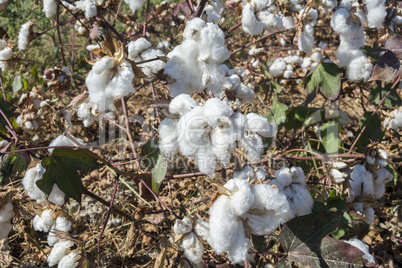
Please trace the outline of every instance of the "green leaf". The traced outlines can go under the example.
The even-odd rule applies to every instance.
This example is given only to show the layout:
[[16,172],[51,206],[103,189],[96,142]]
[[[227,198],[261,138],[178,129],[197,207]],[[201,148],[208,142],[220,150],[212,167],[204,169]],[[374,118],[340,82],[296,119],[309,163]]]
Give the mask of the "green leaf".
[[281,232],[280,237],[281,244],[288,253],[287,260],[293,261],[301,267],[363,267],[362,255],[364,255],[361,251],[354,247],[337,239],[327,236],[332,232],[334,232],[343,221],[343,214],[331,212],[319,212],[292,219],[286,223]]
[[[378,114],[377,113],[373,115],[373,116],[369,122],[356,144],[358,151],[363,152],[364,152],[367,145],[371,143],[371,141],[381,141],[382,138],[384,134],[381,127],[381,122]],[[356,138],[362,130],[365,125],[372,114],[372,112],[365,112],[362,117],[360,122],[360,126],[357,136],[356,134]]]
[[281,124],[286,122],[286,111],[288,110],[288,106],[285,105],[277,102],[277,98],[278,97],[274,96],[273,101],[273,103],[270,111],[266,117],[269,122],[272,123],[273,123],[277,126],[279,126]]
[[397,106],[401,106],[402,102],[401,98],[397,92],[396,93],[396,88],[392,89],[391,89],[392,85],[390,82],[383,87],[378,85],[373,87],[370,93],[369,97],[369,101],[374,104],[378,105],[388,91],[392,90],[391,91],[391,92],[383,102],[383,106],[391,108]]
[[28,81],[26,79],[23,79],[22,83],[23,81],[23,86],[25,90],[28,90]]
[[156,165],[160,151],[159,151],[157,142],[153,140],[151,140],[147,142],[141,149],[140,155],[143,157],[141,161],[144,163],[141,165],[145,165],[147,167],[152,168]]
[[282,88],[281,85],[276,82],[277,81],[271,80],[270,82],[270,86],[271,90],[277,94],[281,93],[282,92]]
[[32,66],[31,68],[31,72],[34,79],[38,78],[38,71],[36,66]]
[[37,186],[45,193],[49,195],[53,188],[54,183],[68,196],[80,202],[82,193],[84,189],[80,176],[77,171],[78,170],[88,172],[96,169],[99,165],[96,157],[89,151],[82,149],[56,148],[53,151],[51,156],[42,160],[42,164],[46,171],[41,179],[36,182]]
[[152,170],[152,187],[154,192],[157,193],[159,189],[160,184],[165,177],[167,170],[167,163],[162,153],[159,153],[158,159],[156,164],[154,168]]
[[0,183],[1,183],[13,176],[19,175],[28,168],[29,164],[31,160],[30,156],[24,152],[16,152],[18,153],[6,154],[1,157],[0,164]]
[[268,250],[266,244],[265,237],[260,235],[252,235],[252,242],[253,246],[257,251],[262,252],[267,252]]
[[15,98],[17,92],[21,90],[23,87],[23,85],[22,80],[20,76],[15,76],[13,83],[13,93]]
[[341,151],[341,149],[342,143],[340,137],[339,139],[340,128],[340,124],[334,121],[331,121],[324,124],[321,129],[321,140],[327,154],[331,154],[336,153]]
[[324,63],[319,64],[316,68],[311,74],[306,77],[306,82],[308,90],[309,95],[316,93],[319,89],[324,96],[329,99],[334,100],[338,97],[341,89],[341,79],[340,72],[336,64],[332,63],[328,63],[322,62]]

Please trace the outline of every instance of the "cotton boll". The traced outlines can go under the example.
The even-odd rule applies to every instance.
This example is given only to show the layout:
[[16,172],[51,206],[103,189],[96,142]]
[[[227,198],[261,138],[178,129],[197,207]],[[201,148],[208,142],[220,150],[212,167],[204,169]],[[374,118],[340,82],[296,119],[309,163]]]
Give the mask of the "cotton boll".
[[80,252],[74,251],[73,251],[66,255],[62,258],[58,264],[57,268],[74,268],[78,267],[79,263],[80,258],[81,260],[81,256]]
[[52,218],[53,211],[50,209],[46,210],[44,210],[41,215],[41,216],[36,215],[33,220],[33,226],[36,231],[45,232],[49,232],[50,229],[54,223],[53,216]]
[[211,3],[206,5],[203,11],[207,16],[207,21],[216,23],[221,17],[221,15],[224,9],[222,6],[222,5],[219,0],[213,0],[210,2]]
[[190,95],[186,94],[181,94],[172,99],[172,100],[169,105],[169,112],[170,114],[178,116],[182,116],[193,109],[195,107],[200,106],[200,103],[196,102]]
[[159,149],[166,155],[172,155],[178,152],[179,150],[176,132],[176,127],[178,120],[169,118],[165,118],[158,127],[160,139],[159,144]]
[[201,220],[197,220],[196,224],[194,228],[195,233],[205,241],[209,244],[210,244],[211,239],[209,231],[210,231],[210,226],[209,222]]
[[351,245],[357,248],[363,252],[364,254],[364,256],[362,258],[367,260],[369,263],[376,264],[374,256],[369,253],[369,246],[364,242],[354,237],[348,240],[342,240],[342,241]]
[[204,247],[200,241],[197,237],[193,232],[191,232],[183,237],[182,243],[181,246],[184,250],[184,254],[191,262],[196,263],[201,263],[202,259],[202,255],[204,250]]
[[236,88],[236,95],[242,103],[246,103],[250,102],[254,99],[255,95],[255,93],[253,90],[246,86],[242,84],[240,86]]
[[194,154],[195,161],[200,171],[208,175],[208,176],[212,176],[215,170],[217,164],[215,154],[214,156],[213,150],[211,145],[208,145],[203,148],[198,149],[195,155]]
[[27,49],[28,41],[29,31],[30,25],[31,27],[31,22],[27,22],[21,26],[21,29],[18,36],[18,48],[19,50],[23,50]]
[[282,18],[283,26],[286,29],[290,29],[294,27],[295,26],[294,17],[290,16],[287,16]]
[[251,133],[244,136],[240,142],[240,144],[244,151],[247,155],[248,159],[253,162],[255,161],[259,161],[261,157],[264,152],[264,147],[262,139],[258,134]]
[[43,2],[43,6],[44,6],[43,10],[45,13],[47,18],[51,18],[51,17],[55,16],[55,15],[57,11],[57,4],[55,0],[44,0]]
[[0,54],[0,67],[2,71],[5,71],[8,66],[8,64],[7,60],[8,60],[12,57],[13,53],[12,49],[9,47],[5,47],[5,46],[1,49]]
[[283,24],[282,20],[278,15],[274,14],[267,10],[264,10],[259,12],[258,11],[257,16],[258,20],[264,24],[264,28],[270,32],[272,33],[276,30],[283,28]]
[[29,197],[37,201],[37,202],[41,202],[46,200],[46,196],[36,185],[36,181],[41,179],[45,171],[45,170],[40,163],[34,167],[27,170],[23,179],[22,180],[22,184]]
[[275,134],[275,126],[269,123],[268,123],[267,119],[257,114],[253,113],[250,113],[246,115],[247,118],[248,130],[254,133],[256,133],[263,137],[269,138],[274,136]]
[[[64,135],[60,135],[53,140],[51,142],[49,145],[49,147],[58,146],[76,146],[78,145],[66,136]],[[74,140],[79,144],[82,145],[84,144],[83,140],[78,138]],[[47,150],[49,151],[47,152],[52,153],[54,149],[54,148],[52,148]],[[74,139],[74,137],[71,138]]]
[[321,53],[317,51],[318,52],[314,52],[311,56],[311,58],[314,62],[318,63],[322,61],[321,60],[323,59],[323,57]]
[[375,165],[376,159],[374,156],[368,155],[366,158],[366,162],[371,165]]
[[[204,61],[211,60],[216,63],[220,63],[229,58],[230,57],[230,53],[225,45],[225,36],[223,32],[218,25],[211,23],[207,23],[201,30],[199,41],[199,48],[200,48],[199,52],[198,61]],[[211,40],[215,40],[212,43]]]
[[142,37],[141,37],[136,40],[137,41],[132,41],[127,45],[128,49],[128,58],[131,60],[133,60],[139,56],[141,52],[145,51],[146,50],[151,47],[151,43],[149,41]]
[[291,167],[290,169],[292,176],[293,183],[298,183],[304,185],[306,184],[306,177],[303,171],[300,167]]
[[293,71],[291,70],[285,70],[283,74],[283,77],[286,79],[293,77]]
[[236,238],[234,242],[228,250],[228,257],[230,261],[231,259],[232,264],[243,263],[247,258],[248,251],[251,245],[249,239],[244,236],[244,229],[243,225],[239,223],[237,227],[237,235],[234,237]]
[[340,170],[334,169],[330,169],[328,173],[330,177],[333,181],[333,182],[337,184],[342,183],[344,182],[347,176],[347,174],[339,171]]
[[[153,61],[139,64],[138,66],[141,67],[141,68],[143,72],[147,77],[151,77],[157,74],[164,67],[165,63],[161,60],[155,60]],[[137,58],[136,62],[144,61],[154,59],[160,57],[165,57],[164,53],[161,50],[149,49],[141,53],[141,57]]]
[[13,225],[11,223],[5,222],[0,222],[0,240],[5,239],[7,238],[9,233],[11,230]]
[[193,227],[192,228],[192,223],[190,218],[188,217],[183,218],[183,220],[177,219],[176,220],[173,229],[175,234],[177,235],[181,235],[186,234],[191,232]]
[[354,169],[350,176],[352,177],[349,181],[351,189],[352,190],[354,194],[361,195],[371,195],[374,193],[373,184],[373,176],[371,172],[367,171],[364,165],[358,164],[357,164]]
[[223,166],[227,167],[230,161],[231,156],[230,152],[231,152],[235,151],[236,147],[235,141],[233,139],[230,132],[230,127],[226,125],[226,126],[222,127],[218,127],[213,129],[210,135],[211,139],[212,147],[212,151],[216,158],[221,162]]
[[67,254],[68,249],[74,245],[75,244],[71,241],[67,240],[62,240],[57,243],[54,246],[49,255],[47,259],[48,262],[50,267],[55,265],[59,263],[62,258]]
[[131,64],[126,61],[123,61],[118,67],[118,71],[116,75],[111,79],[105,89],[105,93],[110,96],[114,97],[115,99],[123,97],[135,92],[132,82],[134,78],[134,72],[132,68]]
[[322,0],[321,2],[324,8],[329,9],[334,9],[337,5],[338,4],[337,0]]
[[367,7],[368,11],[367,15],[368,25],[371,28],[380,28],[382,25],[387,14],[386,10],[385,9],[385,1],[375,1],[377,2],[375,6],[373,6],[369,3],[374,1],[366,1],[367,3]]
[[277,58],[270,67],[269,69],[269,73],[272,75],[282,75],[282,74],[286,68],[287,64],[284,62],[283,58]]
[[241,180],[247,180],[248,178],[253,179],[255,176],[255,174],[252,167],[248,165],[247,165],[240,171],[235,171],[234,174],[234,179]]
[[365,55],[354,59],[348,64],[347,69],[347,76],[350,81],[357,82],[361,80],[366,81],[370,78],[373,67],[373,65],[372,64],[368,62],[368,59]]
[[58,184],[54,184],[51,192],[49,196],[48,195],[48,200],[53,203],[60,206],[64,204],[65,200],[65,193],[61,190],[60,189],[57,185]]
[[367,207],[364,211],[364,216],[365,216],[364,220],[367,224],[372,225],[374,223],[375,217],[375,212],[373,208],[371,207]]
[[77,110],[77,116],[83,120],[83,123],[85,127],[89,127],[90,126],[95,122],[96,118],[91,112],[91,110],[90,110],[92,106],[90,103],[86,102],[85,102],[81,104]]
[[282,167],[282,168],[276,171],[275,172],[275,179],[273,180],[269,183],[270,185],[274,184],[278,186],[279,189],[283,189],[285,187],[289,186],[292,182],[292,174],[289,168],[285,167]]
[[307,54],[311,53],[314,43],[314,35],[309,33],[303,32],[302,32],[299,38],[298,45],[299,50],[306,52]]
[[216,127],[223,123],[229,123],[229,117],[231,117],[233,113],[233,110],[228,103],[217,98],[211,98],[206,101],[202,110],[203,114],[208,121],[212,127]]
[[239,141],[243,138],[245,131],[248,127],[247,121],[247,117],[243,115],[243,114],[239,112],[235,112],[230,118],[231,122],[231,136],[232,134],[234,140]]
[[247,180],[230,180],[223,186],[226,188],[232,193],[229,204],[230,204],[231,210],[232,213],[239,216],[243,214],[250,208],[254,201],[254,196],[252,193],[250,185]]
[[193,19],[186,22],[186,26],[184,30],[183,35],[184,40],[193,40],[198,41],[198,40],[200,36],[201,30],[205,27],[206,23],[202,19],[198,18],[193,18]]
[[142,8],[146,0],[123,0],[130,6],[130,10],[131,8],[132,12],[134,12],[139,9]]
[[54,224],[49,231],[48,239],[47,240],[49,245],[52,246],[58,241],[58,237],[56,233],[54,233],[54,231],[58,231],[69,232],[72,227],[72,223],[69,221],[64,217],[58,216]]
[[244,31],[252,35],[258,35],[262,33],[264,29],[264,24],[258,20],[257,19],[254,13],[254,10],[250,3],[247,3],[247,4],[243,6],[242,16],[242,20],[241,20]]
[[297,217],[309,214],[312,212],[314,201],[310,194],[309,190],[304,186],[300,184],[292,184],[288,187],[284,188],[283,193],[284,194],[286,195],[291,209],[294,213],[296,217]]
[[389,172],[386,168],[382,168],[375,171],[375,172],[374,191],[374,195],[376,199],[380,199],[385,193],[386,188],[386,184],[394,178],[393,174]]

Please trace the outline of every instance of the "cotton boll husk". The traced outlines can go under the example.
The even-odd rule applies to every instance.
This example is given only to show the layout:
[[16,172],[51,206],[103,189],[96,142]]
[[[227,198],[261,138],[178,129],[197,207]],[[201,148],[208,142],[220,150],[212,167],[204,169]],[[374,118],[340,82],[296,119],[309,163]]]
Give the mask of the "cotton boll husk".
[[[150,62],[144,63],[138,65],[142,70],[144,74],[148,77],[150,77],[158,73],[164,67],[165,63],[161,60],[155,60]],[[164,53],[160,50],[152,49],[148,49],[141,54],[141,58],[137,58],[137,62],[153,59],[157,58],[158,57],[165,57]]]
[[57,10],[57,4],[55,0],[44,0],[43,2],[43,6],[44,6],[43,10],[45,13],[47,18],[51,18],[52,17],[56,14]]
[[58,216],[54,224],[49,231],[49,234],[47,240],[49,245],[52,246],[58,241],[58,236],[53,231],[57,230],[58,231],[69,232],[72,227],[72,223],[69,221],[64,217]]
[[31,24],[29,21],[21,26],[21,29],[18,36],[18,48],[19,50],[23,50],[27,49],[28,42],[29,30]]
[[253,179],[255,176],[255,174],[252,167],[248,165],[247,165],[240,171],[235,171],[234,174],[234,179],[239,180],[247,180],[248,178]]
[[358,164],[357,164],[351,174],[351,178],[349,181],[351,189],[352,190],[354,194],[361,195],[371,195],[374,193],[373,184],[373,176],[371,172],[367,171],[364,165]]
[[146,0],[123,0],[130,6],[130,10],[131,8],[132,12],[134,12],[139,9],[142,8]]
[[294,27],[295,26],[294,17],[290,16],[287,16],[282,18],[283,26],[286,29],[290,29]]
[[247,120],[248,128],[250,131],[258,134],[263,137],[270,138],[268,137],[273,137],[275,134],[275,126],[269,123],[266,118],[254,113],[250,113],[246,115]]
[[80,252],[73,251],[66,255],[62,258],[58,264],[57,268],[74,268],[78,267],[81,256]]
[[22,184],[25,190],[30,198],[36,200],[37,202],[41,202],[46,200],[46,195],[37,187],[35,182],[40,179],[41,179],[45,171],[45,170],[39,162],[35,167],[29,169],[25,172],[25,176],[22,180]]
[[385,0],[383,3],[375,7],[368,7],[368,15],[367,13],[368,26],[371,28],[380,28],[382,25],[387,14],[386,10],[385,9]]
[[293,184],[288,187],[283,188],[283,194],[285,194],[286,195],[291,209],[294,213],[296,217],[297,217],[309,214],[312,212],[314,201],[308,189],[304,186],[300,184]]
[[203,148],[198,149],[195,155],[195,161],[200,171],[208,175],[209,176],[213,176],[217,163],[216,158],[213,152],[212,147],[211,145],[208,145]]
[[186,22],[186,26],[183,32],[183,36],[184,40],[193,40],[198,41],[201,31],[205,26],[206,25],[205,21],[199,18],[194,18]]
[[364,254],[364,256],[362,258],[367,260],[370,264],[371,263],[375,264],[375,260],[374,256],[369,253],[369,246],[364,242],[354,237],[348,240],[342,240],[342,241],[351,245],[357,248],[363,252]]
[[184,220],[176,219],[173,229],[175,234],[178,235],[186,234],[191,232],[193,227],[192,228],[192,223],[190,218],[188,217],[186,217],[182,219]]
[[[55,146],[77,146],[77,144],[64,135],[60,135],[53,140],[51,142],[49,145],[50,147]],[[74,139],[81,145],[85,144],[83,143],[85,142],[81,139],[72,137]],[[47,152],[52,153],[54,149],[54,148],[52,148],[47,150],[49,151]]]
[[208,121],[212,127],[216,127],[222,124],[222,122],[227,123],[229,123],[229,117],[231,117],[233,113],[233,110],[229,104],[225,101],[221,101],[220,99],[216,98],[211,98],[206,101],[203,107],[202,112],[205,117]]
[[36,231],[45,232],[49,232],[54,223],[52,216],[53,211],[49,209],[48,210],[44,210],[41,215],[41,216],[36,215],[33,220],[33,226]]
[[264,24],[257,20],[257,19],[254,13],[254,10],[250,3],[248,3],[243,7],[242,16],[242,20],[241,20],[244,31],[252,35],[258,35],[262,33],[264,29]]
[[166,155],[172,155],[178,152],[179,150],[176,132],[176,127],[178,120],[169,118],[165,118],[160,124],[158,128],[160,138],[159,145],[159,149]]
[[137,41],[132,41],[127,45],[128,49],[128,58],[131,60],[133,60],[138,57],[141,52],[151,47],[151,43],[149,41],[142,37],[141,37],[136,40]]
[[252,205],[254,201],[254,196],[251,190],[250,183],[246,180],[236,180],[232,179],[227,182],[224,187],[229,190],[232,194],[229,202],[232,213],[239,216],[245,213]]
[[200,103],[196,102],[190,95],[186,94],[181,94],[172,99],[169,105],[169,113],[173,115],[177,115],[182,116],[193,109],[195,107],[200,106]]
[[11,230],[13,225],[11,223],[5,222],[0,222],[0,240],[5,239],[7,238],[9,233]]
[[184,254],[191,262],[196,263],[201,263],[202,259],[202,255],[204,250],[204,246],[201,242],[193,232],[191,232],[183,237],[181,246],[184,250]]
[[196,224],[194,228],[195,233],[205,241],[206,241],[209,245],[211,240],[210,235],[210,226],[209,222],[202,220],[197,220]]
[[55,244],[49,255],[47,259],[48,262],[50,267],[55,265],[58,264],[61,259],[66,255],[69,248],[75,244],[71,241],[67,240],[61,240]]
[[261,157],[264,152],[264,145],[261,137],[257,134],[249,134],[244,136],[240,142],[241,147],[243,148],[249,159],[252,162],[260,160]]
[[48,200],[53,203],[60,206],[64,204],[65,200],[65,193],[61,190],[60,189],[56,184],[54,184],[51,192],[49,196],[48,195]]
[[200,48],[199,52],[198,61],[204,61],[211,60],[216,63],[220,63],[229,58],[231,54],[225,45],[225,36],[223,32],[218,25],[211,23],[207,23],[201,30],[199,41],[199,48]]

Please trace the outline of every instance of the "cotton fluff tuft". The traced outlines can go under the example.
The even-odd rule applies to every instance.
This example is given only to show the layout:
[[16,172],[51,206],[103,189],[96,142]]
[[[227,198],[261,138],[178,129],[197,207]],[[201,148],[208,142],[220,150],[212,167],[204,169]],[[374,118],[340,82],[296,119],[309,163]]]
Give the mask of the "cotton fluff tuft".
[[28,41],[29,35],[29,30],[32,24],[30,23],[32,22],[27,22],[21,26],[21,29],[18,36],[18,48],[19,50],[23,50],[27,49],[27,47],[29,40]]
[[342,241],[351,245],[359,249],[360,250],[364,253],[364,256],[362,258],[367,260],[369,263],[376,264],[374,256],[369,253],[369,247],[365,242],[360,240],[355,237],[354,237],[348,240],[342,240]]
[[[56,146],[81,146],[85,143],[84,142],[82,139],[78,138],[77,139],[71,136],[71,139],[64,135],[60,135],[53,140],[51,142],[49,145],[49,147]],[[47,152],[52,153],[54,149],[54,148],[51,148],[47,150],[49,151]],[[76,141],[74,143],[73,139],[74,140]],[[73,140],[71,140],[72,138]]]
[[51,18],[51,17],[55,16],[55,15],[57,11],[57,4],[55,0],[44,0],[43,3],[43,10],[45,13],[47,18]]
[[42,212],[41,216],[37,215],[34,217],[33,222],[33,226],[36,231],[45,232],[49,232],[50,228],[54,225],[54,220],[52,216],[53,212],[51,209],[47,209]]
[[402,129],[402,111],[399,111],[397,108],[390,113],[390,116],[385,119],[383,123],[383,127],[385,128],[389,126],[392,129],[396,131],[398,131],[401,127]]
[[132,12],[134,12],[139,9],[143,6],[146,0],[123,0],[130,6],[130,10],[131,8]]
[[13,206],[10,202],[6,204],[0,209],[0,240],[7,238],[8,234],[12,228],[12,224],[10,224],[10,221],[13,216],[14,216]]
[[[96,16],[97,14],[96,0],[79,0],[81,1],[77,1],[72,4],[68,3],[70,2],[62,1],[63,5],[67,7],[71,10],[73,11],[80,10],[84,12],[86,20]],[[103,3],[103,1],[98,1],[101,3]]]
[[81,258],[81,252],[73,251],[63,257],[62,258],[58,264],[57,268],[73,268],[78,267],[80,258]]
[[73,246],[75,244],[71,241],[67,240],[61,240],[55,244],[49,255],[47,259],[48,262],[50,267],[51,267],[59,263],[62,258],[67,255],[69,248]]
[[368,13],[367,14],[368,26],[371,28],[380,28],[382,25],[385,18],[387,14],[385,7],[386,1],[384,0],[365,0]]
[[[212,0],[211,2],[204,7],[203,12],[206,16],[206,20],[209,22],[217,23],[218,21],[221,17],[222,13],[224,10],[220,1],[218,0]],[[221,20],[221,23],[223,23],[223,20]]]
[[230,193],[221,196],[214,202],[209,211],[210,217],[210,244],[217,254],[228,252],[228,256],[232,263],[242,263],[246,260],[248,251],[251,245],[245,233],[245,224],[252,234],[267,235],[276,229],[279,225],[287,220],[291,217],[290,209],[285,196],[270,186],[265,184],[254,184],[250,185],[248,181],[243,179],[230,179],[223,187],[227,189]]
[[7,60],[8,60],[12,57],[13,53],[12,49],[11,48],[7,46],[7,42],[3,40],[0,40],[0,67],[3,72],[5,71],[8,66],[8,64]]
[[58,236],[57,235],[54,231],[59,231],[68,232],[70,231],[72,227],[72,223],[64,217],[60,216],[56,218],[55,224],[51,226],[47,240],[49,245],[51,246],[55,245],[58,240]]
[[299,12],[299,16],[305,16],[303,21],[304,23],[303,30],[299,38],[298,42],[298,46],[299,50],[306,52],[307,54],[311,53],[314,43],[314,27],[317,23],[318,14],[317,10],[313,9],[310,9],[307,14],[305,14],[307,10],[304,9]]

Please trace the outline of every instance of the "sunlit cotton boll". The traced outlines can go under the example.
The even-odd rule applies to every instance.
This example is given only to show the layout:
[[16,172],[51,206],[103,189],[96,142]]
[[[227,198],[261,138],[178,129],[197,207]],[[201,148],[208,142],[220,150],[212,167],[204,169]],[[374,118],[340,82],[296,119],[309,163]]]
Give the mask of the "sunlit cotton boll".
[[134,60],[138,57],[140,53],[146,50],[151,47],[151,43],[146,39],[142,37],[141,37],[136,40],[137,41],[132,41],[127,45],[128,49],[128,57],[130,60]]
[[43,3],[43,10],[45,13],[47,18],[51,18],[52,17],[56,14],[57,10],[57,4],[55,0],[44,0]]
[[61,240],[55,244],[49,255],[47,259],[48,262],[50,267],[51,267],[59,263],[62,258],[67,255],[67,253],[70,247],[71,247],[75,244],[71,241],[67,240]]
[[0,40],[0,67],[2,71],[5,71],[8,66],[8,64],[7,60],[8,60],[12,57],[13,53],[12,49],[11,48],[7,46],[7,42],[3,40]]
[[27,49],[29,33],[29,29],[31,25],[31,22],[27,22],[21,26],[21,29],[18,36],[18,48],[19,50],[23,50]]
[[66,255],[62,258],[58,264],[57,268],[74,268],[78,267],[79,263],[80,258],[81,260],[81,255],[79,251],[73,251]]
[[202,259],[202,255],[204,250],[204,247],[202,243],[198,238],[193,232],[191,232],[183,237],[181,247],[182,247],[184,251],[184,255],[192,262],[198,264],[196,263],[201,263]]
[[246,32],[252,35],[258,35],[262,33],[264,29],[264,24],[257,19],[255,13],[254,14],[254,9],[250,3],[248,3],[243,6],[242,17],[242,26],[245,32]]
[[352,192],[351,194],[360,195],[373,195],[374,191],[373,179],[373,175],[371,172],[367,171],[364,165],[358,164],[357,164],[351,174],[351,179],[349,180],[350,186],[350,188]]
[[146,0],[123,0],[130,6],[130,10],[131,8],[132,12],[134,12],[139,9],[143,6]]
[[160,140],[159,141],[159,148],[163,153],[163,154],[168,156],[172,156],[176,153],[179,152],[178,139],[177,141],[176,126],[178,121],[177,119],[165,118],[160,124],[158,128]]
[[192,231],[192,223],[190,218],[188,217],[186,217],[182,220],[178,219],[176,220],[174,225],[173,230],[176,235],[181,235],[186,234]]
[[47,240],[49,245],[52,246],[58,241],[58,237],[56,233],[54,233],[54,231],[58,231],[69,232],[72,227],[72,223],[65,218],[66,217],[58,216],[54,224],[49,231],[49,234]]
[[49,232],[54,223],[54,220],[52,216],[53,212],[51,209],[47,209],[49,210],[44,210],[41,215],[42,216],[37,215],[34,217],[33,222],[33,226],[36,231],[45,232]]

